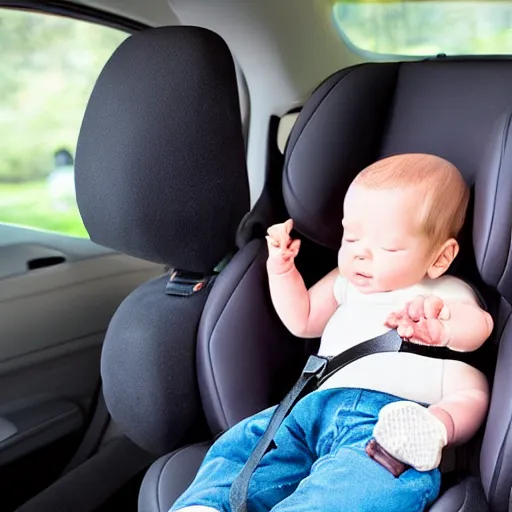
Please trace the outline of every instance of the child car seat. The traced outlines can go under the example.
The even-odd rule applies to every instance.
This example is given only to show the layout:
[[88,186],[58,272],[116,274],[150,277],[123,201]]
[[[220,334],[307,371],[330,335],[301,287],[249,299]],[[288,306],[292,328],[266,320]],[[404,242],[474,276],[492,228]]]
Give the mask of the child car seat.
[[[159,459],[147,472],[139,498],[140,512],[167,511],[192,479],[213,437],[243,418],[278,401],[296,377],[310,347],[290,335],[279,322],[270,302],[265,272],[266,242],[258,236],[243,244],[219,275],[212,269],[234,248],[236,228],[248,207],[248,191],[234,70],[226,43],[207,30],[189,27],[151,29],[127,39],[107,64],[93,92],[82,126],[76,161],[79,206],[92,240],[129,253],[166,263],[178,272],[165,293],[168,275],[139,287],[120,307],[112,321],[103,350],[102,371],[105,399],[113,418],[130,438],[156,455],[175,450]],[[491,403],[477,471],[446,490],[430,510],[437,512],[507,510],[512,483],[512,443],[509,438],[512,409],[510,367],[512,360],[512,333],[509,322],[512,300],[512,267],[509,262],[512,221],[512,153],[508,144],[512,102],[512,61],[495,59],[440,59],[417,62],[366,64],[339,71],[323,82],[306,102],[288,142],[279,190],[274,187],[244,220],[242,226],[281,221],[289,214],[304,245],[297,263],[309,285],[336,265],[336,252],[341,236],[341,215],[344,192],[357,172],[378,158],[397,153],[422,152],[437,154],[455,163],[473,189],[474,206],[468,215],[457,272],[476,284],[486,300],[497,326],[481,360],[491,361],[497,351]],[[205,441],[183,447],[192,430]],[[272,217],[281,192],[286,212]],[[209,432],[200,431],[205,419]]]

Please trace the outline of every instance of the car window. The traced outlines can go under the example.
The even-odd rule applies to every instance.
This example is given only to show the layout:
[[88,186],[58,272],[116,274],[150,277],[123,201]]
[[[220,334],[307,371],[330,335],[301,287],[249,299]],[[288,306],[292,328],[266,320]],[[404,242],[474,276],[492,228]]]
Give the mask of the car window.
[[298,111],[297,112],[289,113],[281,117],[278,128],[277,137],[277,144],[280,152],[284,154],[289,137],[292,130],[299,115]]
[[344,42],[356,49],[373,55],[426,56],[434,56],[438,54],[457,55],[512,54],[512,2],[506,0],[500,1],[476,0],[429,0],[425,1],[409,0],[342,0],[334,2],[333,11],[334,22]]
[[100,71],[115,49],[129,35],[119,30],[66,17],[0,8],[0,222],[37,228],[77,236],[87,236],[77,208],[74,189],[74,157],[79,129],[88,99]]

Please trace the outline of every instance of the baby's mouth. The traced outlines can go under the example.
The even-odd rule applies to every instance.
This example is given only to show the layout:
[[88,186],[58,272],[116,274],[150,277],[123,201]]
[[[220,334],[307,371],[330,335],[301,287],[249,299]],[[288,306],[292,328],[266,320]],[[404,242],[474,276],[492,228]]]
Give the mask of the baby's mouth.
[[369,279],[373,277],[369,274],[361,272],[357,272],[356,271],[355,276],[364,278]]

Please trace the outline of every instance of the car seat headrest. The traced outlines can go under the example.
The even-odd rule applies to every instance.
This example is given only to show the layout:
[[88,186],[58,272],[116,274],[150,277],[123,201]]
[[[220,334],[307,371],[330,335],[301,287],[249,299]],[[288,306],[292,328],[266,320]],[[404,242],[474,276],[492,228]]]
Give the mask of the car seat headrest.
[[482,278],[486,283],[494,288],[512,304],[512,267],[509,262],[512,251],[511,239],[512,227],[512,134],[511,126],[512,120],[512,111],[502,115],[491,134],[488,147],[481,162],[475,185],[475,201],[473,227],[473,240],[476,262]]
[[381,66],[364,65],[345,69],[333,75],[321,84],[304,106],[290,134],[285,154],[285,164],[283,176],[283,194],[288,211],[298,231],[317,243],[335,249],[339,248],[341,240],[341,220],[344,195],[351,181],[359,171],[377,159],[379,147],[397,80],[397,64],[385,64]]
[[474,259],[481,278],[512,303],[512,268],[507,267],[511,249],[512,209],[512,149],[509,142],[510,138],[510,90],[512,83],[512,66],[510,61],[468,61],[447,59],[443,61],[365,64],[346,69],[334,74],[320,85],[305,104],[290,135],[285,153],[285,166],[283,174],[283,193],[286,206],[298,232],[323,246],[338,250],[342,234],[341,222],[344,196],[349,185],[358,172],[376,160],[396,153],[417,152],[431,153],[446,158],[457,166],[473,191],[475,203],[469,210],[463,235],[471,237],[472,230],[474,255]]
[[209,273],[235,245],[236,228],[249,208],[249,192],[235,68],[229,49],[221,37],[206,29],[180,26],[151,29],[133,35],[122,44],[107,63],[97,81],[88,104],[79,137],[76,159],[77,200],[84,223],[93,241],[131,255],[191,271]]

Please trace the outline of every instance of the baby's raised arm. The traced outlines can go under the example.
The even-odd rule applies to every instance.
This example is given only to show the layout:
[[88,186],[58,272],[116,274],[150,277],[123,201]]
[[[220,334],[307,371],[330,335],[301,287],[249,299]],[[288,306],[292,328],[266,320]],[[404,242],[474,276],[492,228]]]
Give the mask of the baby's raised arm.
[[304,282],[294,263],[294,259],[298,253],[300,244],[298,240],[292,241],[289,234],[293,226],[292,221],[290,220],[283,224],[278,224],[269,228],[267,238],[269,253],[267,268],[271,298],[277,313],[283,323],[291,333],[298,337],[309,338],[320,337],[329,319],[334,313],[338,306],[333,291],[334,283],[340,271],[335,269],[325,276],[311,288],[307,290]]

